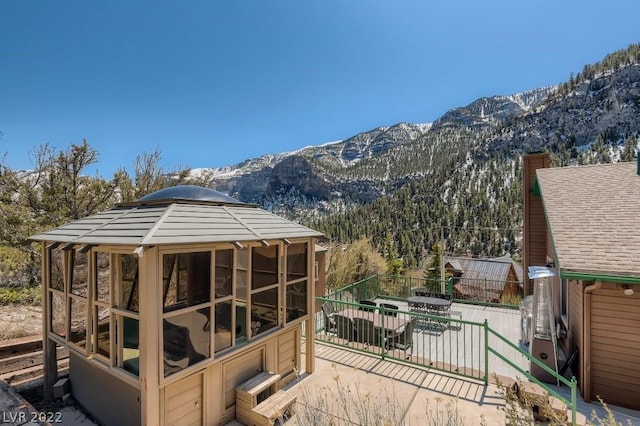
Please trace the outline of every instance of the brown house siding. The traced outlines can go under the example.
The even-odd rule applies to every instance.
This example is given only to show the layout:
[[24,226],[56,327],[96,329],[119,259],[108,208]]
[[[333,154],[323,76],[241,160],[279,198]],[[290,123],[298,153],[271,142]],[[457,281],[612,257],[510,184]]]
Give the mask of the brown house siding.
[[529,155],[524,157],[523,181],[523,215],[524,223],[528,225],[524,228],[524,249],[523,268],[525,275],[525,294],[532,294],[532,282],[526,278],[526,274],[529,266],[546,265],[547,243],[547,234],[546,221],[541,197],[533,194],[534,185],[536,176],[536,169],[549,167],[549,154],[537,154],[535,155]]
[[640,344],[640,292],[636,292],[633,296],[623,296],[621,286],[607,283],[603,285],[601,289],[594,290],[591,303],[591,346],[590,350],[591,370],[591,399],[596,401],[598,395],[607,403],[640,410]]

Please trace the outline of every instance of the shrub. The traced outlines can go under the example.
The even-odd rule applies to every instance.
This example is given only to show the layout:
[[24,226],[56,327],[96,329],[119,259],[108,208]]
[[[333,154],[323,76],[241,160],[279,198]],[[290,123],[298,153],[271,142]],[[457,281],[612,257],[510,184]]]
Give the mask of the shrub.
[[[506,424],[511,425],[531,425],[541,423],[551,425],[566,425],[571,424],[570,412],[565,413],[561,413],[553,409],[551,401],[552,397],[547,391],[542,395],[533,395],[527,392],[519,391],[524,389],[524,383],[519,379],[511,386],[506,386],[498,381],[499,393],[504,397],[505,403],[504,409]],[[623,426],[616,419],[612,410],[598,396],[598,399],[604,408],[606,415],[604,418],[600,418],[594,409],[591,414],[591,419],[587,421],[587,425],[598,426]],[[627,420],[627,425],[632,425],[631,421]]]
[[33,305],[40,305],[42,301],[42,293],[41,286],[37,286],[35,287],[0,287],[0,305],[22,304],[24,305],[28,304]]
[[16,288],[31,287],[35,287],[40,281],[40,257],[39,252],[26,248],[20,248],[0,245],[0,287]]
[[386,268],[386,264],[384,259],[373,247],[368,239],[361,239],[347,246],[338,245],[330,249],[328,256],[328,267],[326,279],[326,291],[331,292],[371,276],[380,274],[385,272]]

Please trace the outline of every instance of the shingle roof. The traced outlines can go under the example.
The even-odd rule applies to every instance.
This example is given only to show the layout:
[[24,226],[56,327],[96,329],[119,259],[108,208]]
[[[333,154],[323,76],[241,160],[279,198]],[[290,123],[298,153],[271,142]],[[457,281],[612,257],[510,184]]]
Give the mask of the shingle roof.
[[561,270],[566,271],[624,276],[640,276],[640,182],[635,163],[618,163],[601,165],[540,169],[536,172],[546,215]]
[[111,209],[64,225],[46,232],[30,237],[30,240],[80,244],[153,245],[247,241],[319,236],[321,233],[270,213],[254,205],[244,204],[230,198],[231,201],[206,199],[190,200],[172,197],[165,200],[152,197],[150,200],[118,206]]
[[471,280],[485,280],[506,281],[512,265],[516,274],[521,281],[521,272],[522,268],[509,257],[491,258],[482,258],[445,257],[444,262],[457,270],[462,272],[462,277]]

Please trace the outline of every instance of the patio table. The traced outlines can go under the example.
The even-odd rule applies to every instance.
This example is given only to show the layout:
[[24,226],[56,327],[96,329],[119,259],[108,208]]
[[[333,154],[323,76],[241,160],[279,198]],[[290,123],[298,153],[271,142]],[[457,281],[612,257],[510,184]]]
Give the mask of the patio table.
[[422,313],[430,313],[437,314],[443,313],[447,314],[453,301],[436,297],[418,296],[413,296],[408,298],[408,304],[411,310],[415,310]]

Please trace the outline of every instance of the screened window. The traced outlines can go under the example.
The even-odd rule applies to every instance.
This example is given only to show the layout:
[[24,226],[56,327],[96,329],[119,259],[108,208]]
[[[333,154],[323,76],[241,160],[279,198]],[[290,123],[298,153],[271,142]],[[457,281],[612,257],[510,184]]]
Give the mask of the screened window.
[[110,257],[108,253],[104,252],[97,252],[95,255],[96,268],[95,287],[95,300],[102,303],[110,303],[110,282],[111,278],[110,263]]
[[307,276],[307,243],[301,243],[299,244],[292,244],[288,246],[286,250],[287,254],[287,281],[293,281]]
[[215,321],[214,338],[214,351],[216,352],[231,347],[233,339],[233,312],[234,302],[233,298],[234,254],[234,249],[220,249],[215,251],[215,294],[214,317]]
[[288,284],[286,287],[287,313],[287,321],[291,321],[304,316],[307,314],[307,295],[308,281],[304,280],[293,284]]
[[55,292],[50,292],[50,304],[51,308],[50,313],[51,316],[50,321],[51,326],[50,330],[57,335],[61,337],[66,337],[66,313],[64,296],[60,294]]
[[226,250],[216,250],[215,255],[215,297],[220,298],[232,295],[233,291],[233,249],[228,249]]
[[184,253],[163,255],[164,287],[164,312],[208,302],[210,301],[211,261],[211,252],[195,252],[193,253]]
[[120,260],[119,265],[120,269],[118,274],[119,282],[118,289],[120,290],[118,296],[117,306],[123,309],[134,312],[139,312],[138,299],[139,286],[138,279],[138,258],[134,255],[127,255],[123,254],[119,256]]
[[49,331],[62,338],[67,338],[67,308],[66,306],[67,298],[65,282],[66,273],[65,272],[65,253],[62,249],[52,248],[48,250],[49,262],[49,281],[48,285],[49,289],[48,294],[49,312],[48,325]]
[[165,377],[171,374],[184,369],[191,365],[210,357],[210,324],[209,320],[210,316],[210,307],[194,310],[190,310],[166,317],[163,321],[164,363],[164,373]]
[[86,348],[87,338],[88,304],[86,298],[74,297],[70,297],[70,328],[69,341],[75,344],[84,350]]
[[162,333],[163,343],[164,373],[165,377],[182,370],[211,356],[211,318],[212,314],[211,297],[212,276],[211,272],[212,251],[207,251],[197,252],[163,254],[162,259],[163,264],[164,298],[164,309]]
[[71,258],[70,294],[68,294],[69,308],[69,341],[80,347],[82,350],[86,350],[87,338],[87,326],[89,315],[89,307],[87,298],[89,285],[89,257],[87,254],[77,250],[73,250],[68,253]]
[[255,247],[252,249],[251,266],[251,285],[250,322],[249,324],[250,336],[255,336],[279,325],[279,267],[278,246],[273,245],[266,247]]
[[248,249],[243,248],[235,251],[236,255],[236,273],[235,314],[235,345],[238,346],[246,343],[248,338],[247,327],[247,321],[248,309],[247,311],[248,295],[249,261]]
[[307,315],[307,299],[309,280],[307,267],[308,255],[308,243],[297,243],[286,247],[287,282],[286,285],[286,321],[289,322]]
[[252,294],[251,309],[251,322],[250,326],[251,330],[251,337],[278,326],[278,287],[267,290],[258,292]]
[[88,355],[93,354],[96,358],[108,363],[112,367],[119,367],[135,375],[138,375],[138,343],[139,339],[138,324],[138,257],[132,254],[123,254],[92,250],[87,247],[82,247],[78,249],[50,250],[50,285],[48,301],[50,307],[49,328],[54,339]]
[[228,348],[232,345],[232,301],[226,301],[215,304],[215,332],[214,334],[215,344],[214,348],[215,352]]
[[248,260],[248,250],[245,248],[236,251],[237,255],[236,276],[236,298],[242,300],[246,301],[247,299],[248,267],[249,269]]
[[116,358],[117,366],[135,375],[139,375],[139,310],[138,299],[139,285],[138,281],[139,273],[139,258],[132,254],[116,254],[115,287],[116,293],[115,304],[112,310],[115,319],[118,336],[116,340],[118,354]]
[[278,246],[273,245],[266,247],[254,247],[252,253],[252,289],[256,290],[257,289],[279,283],[278,282]]
[[64,291],[64,252],[60,249],[50,249],[49,251],[50,265],[50,272],[49,276],[50,280],[49,284],[49,288],[61,291]]
[[139,260],[135,254],[95,252],[95,291],[93,301],[93,310],[94,337],[92,352],[105,358],[111,366],[120,368],[136,376],[139,374],[139,337],[138,294]]
[[96,341],[95,340],[94,352],[107,358],[110,358],[111,350],[111,334],[110,336],[111,322],[110,309],[104,306],[96,305],[94,316],[94,326]]
[[88,284],[89,270],[88,255],[74,249],[71,253],[72,260],[71,279],[71,293],[78,296],[87,297]]
[[111,317],[111,255],[107,252],[95,252],[94,256],[95,268],[95,289],[93,299],[93,331],[92,352],[107,358],[110,362],[112,350],[111,347],[112,341],[115,342],[111,335],[112,330]]

